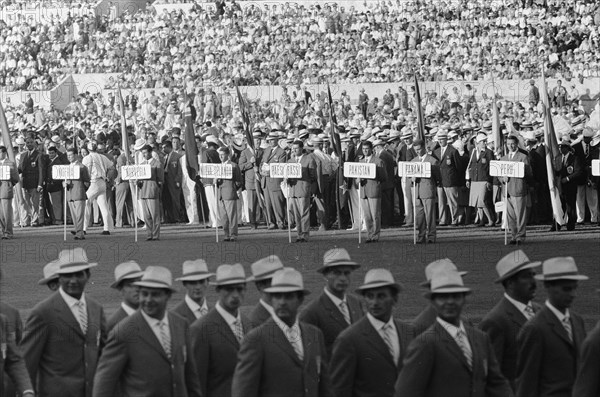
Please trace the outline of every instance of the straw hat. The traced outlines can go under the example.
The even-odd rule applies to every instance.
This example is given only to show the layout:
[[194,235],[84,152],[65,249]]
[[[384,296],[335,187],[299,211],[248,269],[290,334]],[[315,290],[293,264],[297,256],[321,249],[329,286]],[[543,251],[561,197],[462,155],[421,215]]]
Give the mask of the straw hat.
[[134,146],[134,150],[141,150],[146,144],[146,140],[142,138],[140,138],[136,140]]
[[172,276],[170,270],[164,267],[160,266],[148,266],[144,272],[141,280],[132,283],[137,286],[142,287],[162,289],[167,289],[176,293],[176,289],[172,287]]
[[349,254],[346,249],[342,248],[334,248],[326,251],[323,257],[323,266],[316,271],[323,273],[327,270],[333,267],[342,266],[346,266],[353,267],[355,270],[361,266],[359,264],[351,260]]
[[383,287],[390,287],[394,289],[399,293],[402,289],[400,284],[396,283],[390,271],[386,269],[371,269],[366,273],[363,285],[357,288],[357,291],[364,292],[365,290]]
[[573,257],[557,257],[548,259],[542,263],[542,274],[534,276],[538,280],[546,281],[561,280],[580,280],[582,281],[590,279],[587,276],[579,274],[575,261]]
[[274,255],[269,256],[261,259],[251,264],[251,268],[252,274],[246,281],[258,281],[270,279],[272,278],[275,272],[284,268],[283,264],[278,256]]
[[118,286],[123,280],[130,279],[137,279],[142,277],[144,273],[138,263],[134,261],[127,261],[116,266],[114,270],[115,281],[109,286],[112,288],[118,288]]
[[47,285],[50,281],[57,280],[59,277],[58,273],[57,275],[58,265],[57,260],[54,260],[45,265],[43,269],[43,278],[38,281],[38,285]]
[[182,268],[182,277],[176,278],[175,281],[195,281],[207,279],[215,274],[208,272],[207,262],[202,259],[197,259],[195,260],[188,260],[183,263]]
[[97,263],[90,263],[88,260],[87,255],[84,249],[80,247],[77,247],[73,249],[62,250],[59,254],[56,264],[57,268],[56,273],[60,275],[63,274],[69,274],[74,273],[88,269],[97,266]]
[[455,264],[448,258],[443,258],[445,259],[440,259],[430,263],[426,266],[425,271],[426,281],[421,283],[420,286],[426,287],[430,287],[431,280],[434,273],[447,269],[453,270],[458,272],[461,277],[462,277],[469,273],[465,271],[459,271]]
[[246,278],[244,269],[242,265],[238,263],[238,264],[229,265],[227,264],[220,265],[217,269],[216,274],[216,280],[210,284],[212,285],[219,286],[237,284],[246,284]]
[[541,265],[542,261],[530,261],[526,254],[521,250],[517,250],[508,254],[499,260],[496,266],[496,270],[499,276],[495,283],[499,283],[509,278],[523,270],[537,267]]
[[282,269],[277,271],[273,276],[271,284],[271,287],[265,289],[264,292],[271,293],[301,292],[305,295],[307,295],[311,292],[304,288],[302,274],[296,270],[290,267],[285,267]]
[[467,294],[471,293],[471,289],[464,286],[463,280],[460,274],[456,270],[448,269],[442,269],[432,275],[430,290],[424,295],[429,298],[434,294],[444,294],[463,293]]

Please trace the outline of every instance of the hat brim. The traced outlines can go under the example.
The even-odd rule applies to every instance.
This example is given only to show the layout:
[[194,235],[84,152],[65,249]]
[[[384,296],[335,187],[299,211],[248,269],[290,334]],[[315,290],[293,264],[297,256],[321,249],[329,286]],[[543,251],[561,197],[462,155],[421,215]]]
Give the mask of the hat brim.
[[494,283],[500,283],[505,280],[513,276],[523,270],[529,269],[541,266],[542,262],[540,261],[534,261],[520,267],[517,267],[504,275],[495,280]]
[[367,290],[384,287],[389,287],[394,288],[398,292],[402,291],[403,289],[401,285],[397,283],[381,282],[377,282],[375,283],[374,283],[363,285],[357,288],[356,289],[357,292],[361,293]]
[[554,276],[550,275],[546,276],[546,275],[541,274],[535,276],[535,279],[541,281],[548,281],[563,280],[584,281],[589,280],[589,277],[584,275],[562,275]]
[[248,281],[244,278],[235,278],[237,279],[232,279],[221,281],[210,282],[209,284],[213,286],[220,286],[238,284],[244,284]]
[[317,272],[322,273],[332,268],[343,266],[351,267],[355,269],[357,269],[361,267],[358,263],[350,261],[339,261],[341,262],[337,262],[330,264],[329,264],[318,269],[317,268]]
[[145,148],[146,144],[142,145],[136,145],[134,146],[134,150],[141,150],[144,146]]
[[[422,287],[430,288],[431,282],[432,281],[425,281],[418,284]],[[458,272],[461,277],[463,277],[469,273],[468,271],[460,271]]]
[[282,293],[297,292],[301,292],[305,295],[309,295],[310,291],[306,289],[302,289],[294,286],[277,286],[273,287],[270,287],[263,290],[264,292],[269,293]]
[[215,275],[214,273],[207,273],[205,274],[200,274],[184,276],[175,279],[175,281],[198,281],[207,279]]
[[[263,275],[257,277],[253,275],[252,275],[245,280],[248,282],[252,282],[252,281],[256,282],[257,281],[261,281],[271,279],[273,278],[275,271],[274,272]],[[276,269],[279,270],[281,269]]]
[[135,286],[142,287],[160,289],[164,289],[169,290],[173,292],[177,292],[177,289],[171,286],[166,285],[161,283],[149,281],[139,281],[134,283]]
[[47,278],[43,278],[38,281],[38,285],[47,285],[49,282],[54,280],[58,280],[59,276],[57,273],[56,275]]
[[128,280],[140,278],[142,277],[144,273],[143,271],[138,271],[140,272],[137,272],[129,274],[125,277],[123,277],[118,280],[117,280],[110,285],[110,288],[118,288],[118,285],[125,280]]
[[429,299],[430,298],[435,294],[448,294],[463,293],[467,295],[471,294],[472,292],[473,291],[469,288],[465,287],[450,287],[446,288],[441,288],[435,291],[428,291],[424,293],[423,292],[423,296]]
[[77,264],[73,264],[73,265],[63,269],[58,269],[56,272],[57,275],[68,274],[70,274],[78,272],[89,269],[93,267],[96,267],[98,263],[81,263]]

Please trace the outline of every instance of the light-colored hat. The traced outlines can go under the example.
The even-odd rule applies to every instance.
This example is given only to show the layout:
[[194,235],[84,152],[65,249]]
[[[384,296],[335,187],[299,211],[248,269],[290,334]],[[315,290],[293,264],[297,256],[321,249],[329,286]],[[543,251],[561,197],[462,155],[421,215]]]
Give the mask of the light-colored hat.
[[390,271],[386,269],[379,269],[371,269],[366,273],[363,285],[357,288],[357,291],[362,292],[369,289],[384,287],[392,287],[398,292],[402,290],[401,284],[396,283]]
[[238,263],[238,264],[229,265],[227,264],[220,265],[217,269],[216,274],[216,280],[210,284],[212,285],[219,286],[225,285],[238,284],[246,284],[246,278],[244,269],[242,265]]
[[434,273],[432,276],[430,290],[424,296],[430,297],[434,294],[471,293],[471,289],[464,286],[463,280],[460,274],[455,270],[446,268]]
[[269,293],[303,292],[305,296],[311,293],[304,288],[303,278],[300,272],[290,267],[285,267],[274,273],[270,287],[265,289],[264,292]]
[[342,248],[334,248],[326,251],[323,257],[323,266],[316,271],[323,273],[328,269],[333,267],[342,266],[346,266],[353,267],[356,269],[360,267],[360,265],[350,259],[350,256],[346,249]]
[[62,250],[59,254],[56,264],[57,268],[56,273],[60,275],[61,274],[67,274],[74,273],[88,269],[97,266],[97,263],[90,263],[88,260],[87,255],[84,249],[80,247],[77,247],[73,249]]
[[436,135],[436,137],[438,140],[441,139],[447,139],[448,137],[448,131],[445,129],[439,129]]
[[406,139],[414,137],[413,136],[412,130],[408,129],[407,130],[403,132],[400,138],[402,139]]
[[207,279],[215,274],[208,271],[207,263],[202,259],[197,259],[195,260],[188,260],[183,262],[182,269],[182,277],[174,279],[177,281],[195,281]]
[[469,273],[465,271],[459,271],[455,264],[448,258],[443,258],[430,263],[426,266],[425,271],[426,281],[419,284],[424,287],[430,287],[431,280],[434,273],[447,269],[453,270],[458,272],[461,277]]
[[585,127],[583,131],[583,137],[587,137],[589,138],[594,137],[595,133],[593,129],[589,127]]
[[146,144],[146,140],[142,138],[140,138],[136,140],[134,146],[134,150],[141,150]]
[[589,277],[579,274],[575,261],[573,257],[557,257],[551,258],[543,262],[542,267],[543,273],[534,277],[538,280],[546,281],[559,280],[588,280]]
[[537,141],[536,137],[535,136],[535,131],[533,130],[529,130],[527,131],[521,131],[521,135],[525,141]]
[[172,275],[169,269],[161,266],[148,266],[144,272],[141,280],[132,283],[137,286],[142,287],[162,289],[167,289],[174,292],[177,290],[172,287]]
[[127,261],[116,266],[114,270],[115,281],[109,286],[112,288],[117,288],[121,281],[128,279],[134,279],[141,278],[144,273],[138,263],[134,261]]
[[208,145],[209,143],[219,146],[219,142],[218,138],[213,135],[209,135],[206,137],[206,141]]
[[560,143],[559,141],[559,146],[571,146],[571,140],[569,136],[566,135],[562,137]]
[[252,274],[246,281],[258,281],[270,279],[272,278],[275,272],[284,268],[284,266],[279,257],[275,255],[271,255],[261,259],[251,264],[251,268]]
[[479,143],[487,140],[488,138],[486,134],[482,133],[478,133],[476,137],[476,143]]
[[539,261],[530,261],[526,254],[521,250],[516,250],[503,257],[496,265],[496,270],[499,276],[495,283],[499,283],[509,278],[523,270],[540,266],[543,262]]
[[59,143],[60,141],[60,137],[58,135],[54,135],[51,137],[51,141],[55,143]]
[[57,274],[58,266],[57,260],[54,260],[45,265],[43,269],[43,278],[38,281],[38,285],[45,285],[49,283],[51,281],[55,280],[59,278],[59,274]]
[[381,139],[375,139],[373,142],[373,147],[380,146],[381,144],[381,146],[385,145],[385,142]]

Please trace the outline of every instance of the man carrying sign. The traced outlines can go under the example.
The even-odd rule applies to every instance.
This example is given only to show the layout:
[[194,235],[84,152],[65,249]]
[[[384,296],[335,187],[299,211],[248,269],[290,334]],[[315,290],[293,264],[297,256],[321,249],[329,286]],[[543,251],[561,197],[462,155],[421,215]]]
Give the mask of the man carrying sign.
[[292,212],[296,221],[297,231],[297,237],[296,242],[306,242],[309,236],[310,222],[310,199],[312,192],[312,185],[316,180],[317,176],[316,169],[316,164],[314,158],[308,155],[303,152],[303,142],[300,140],[294,140],[292,147],[292,158],[288,161],[291,163],[299,163],[302,167],[302,173],[301,178],[295,179],[287,178],[287,183],[291,186],[289,196],[292,206]]
[[360,199],[364,218],[367,230],[367,238],[366,243],[378,242],[381,226],[381,198],[382,184],[388,179],[386,171],[382,160],[373,154],[373,144],[369,140],[362,143],[362,150],[365,157],[359,161],[362,163],[371,163],[376,164],[376,174],[375,179],[358,178],[357,181],[361,186],[361,195]]
[[[12,200],[14,196],[13,186],[19,182],[19,177],[17,168],[15,162],[9,161],[7,149],[5,146],[0,146],[0,172],[5,173],[5,168],[9,169],[7,175],[2,175],[0,182],[0,217],[1,239],[12,239],[13,235],[13,219]],[[8,175],[8,179],[4,179]]]
[[228,164],[232,166],[232,179],[218,179],[217,183],[219,190],[219,205],[221,209],[220,215],[223,221],[223,227],[225,235],[225,241],[235,241],[238,234],[238,218],[237,209],[238,191],[242,186],[242,181],[241,172],[237,164],[230,160],[230,149],[227,147],[223,147],[217,150],[222,164]]
[[432,156],[427,153],[427,148],[424,141],[417,139],[413,143],[413,148],[417,155],[411,162],[427,162],[431,163],[431,178],[413,178],[413,189],[415,208],[416,226],[418,230],[417,244],[423,244],[427,240],[428,243],[435,243],[436,239],[436,210],[437,188],[438,183],[441,179],[438,161]]
[[80,171],[79,174],[80,176],[78,180],[65,180],[63,183],[67,190],[65,199],[69,205],[74,230],[70,232],[74,235],[75,240],[85,240],[83,227],[84,223],[86,202],[87,198],[86,191],[90,183],[90,176],[87,168],[79,161],[79,157],[76,152],[75,148],[69,148],[67,151],[67,158],[72,167],[79,167]]
[[159,161],[152,157],[152,146],[146,145],[141,150],[144,160],[141,164],[149,164],[151,167],[151,178],[138,181],[139,192],[138,196],[141,201],[147,232],[147,241],[154,240],[159,240],[160,234],[160,224],[161,226],[159,196],[162,185],[164,181],[164,171]]

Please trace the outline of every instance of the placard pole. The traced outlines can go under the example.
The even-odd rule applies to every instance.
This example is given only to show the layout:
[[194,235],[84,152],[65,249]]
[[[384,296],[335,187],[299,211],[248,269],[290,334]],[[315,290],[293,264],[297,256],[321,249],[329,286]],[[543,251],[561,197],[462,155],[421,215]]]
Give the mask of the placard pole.
[[416,185],[411,188],[411,189],[413,200],[413,235],[414,245],[418,244],[417,243],[416,221],[416,199],[417,183],[414,184]]
[[138,216],[139,216],[141,220],[141,217],[138,199],[138,190],[137,179],[134,183],[135,196],[135,200],[134,217],[135,241],[137,244],[138,240]]
[[505,246],[508,245],[508,230],[509,226],[508,221],[508,177],[505,186],[505,211],[503,215],[504,219],[505,229]]
[[[290,215],[290,204],[291,196],[290,187],[288,183],[287,188],[287,201],[286,199],[287,212],[286,217],[287,215],[288,233],[288,238],[290,245],[292,242],[291,234]],[[298,227],[298,221],[296,226]]]
[[216,203],[216,212],[215,227],[215,231],[216,241],[218,244],[219,240],[219,232],[218,232],[220,216],[219,206],[218,189],[217,185],[217,181],[215,178],[214,183],[214,184]]
[[63,218],[64,224],[64,236],[63,241],[66,241],[67,233],[67,184],[65,180],[63,184],[64,186],[64,198],[63,196],[64,202]]
[[360,180],[359,178],[358,187],[358,194],[359,214],[359,218],[357,223],[358,225],[358,240],[359,244],[361,243],[361,239],[362,221],[362,206],[361,185]]

